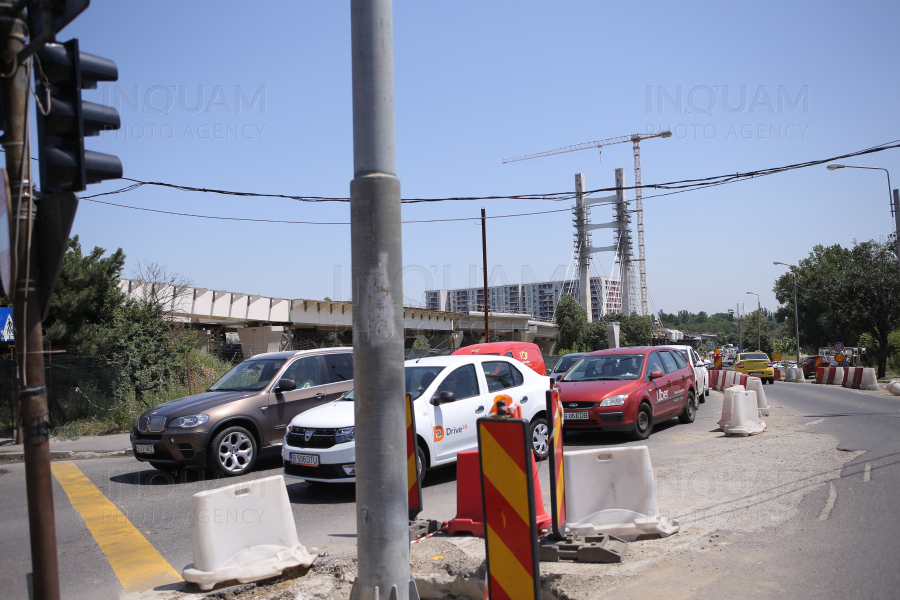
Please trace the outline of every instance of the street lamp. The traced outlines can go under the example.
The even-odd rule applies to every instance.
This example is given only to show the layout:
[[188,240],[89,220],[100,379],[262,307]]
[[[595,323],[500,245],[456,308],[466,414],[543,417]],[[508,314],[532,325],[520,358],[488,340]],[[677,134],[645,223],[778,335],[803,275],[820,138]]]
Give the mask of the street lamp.
[[774,265],[780,265],[787,266],[791,269],[793,286],[793,298],[795,317],[795,336],[797,360],[798,367],[800,363],[799,325],[796,293],[796,267],[787,263],[777,262],[773,262]]
[[752,292],[748,291],[747,294],[750,295],[756,295],[758,300],[758,351],[761,351],[761,310],[760,299],[759,294]]
[[883,168],[846,165],[841,163],[831,163],[826,166],[829,171],[833,171],[838,169],[849,168],[873,170],[881,170],[886,173],[889,192],[889,205],[892,213],[895,219],[895,224],[896,242],[898,257],[898,265],[900,265],[900,196],[895,189],[892,197],[890,178],[888,169]]

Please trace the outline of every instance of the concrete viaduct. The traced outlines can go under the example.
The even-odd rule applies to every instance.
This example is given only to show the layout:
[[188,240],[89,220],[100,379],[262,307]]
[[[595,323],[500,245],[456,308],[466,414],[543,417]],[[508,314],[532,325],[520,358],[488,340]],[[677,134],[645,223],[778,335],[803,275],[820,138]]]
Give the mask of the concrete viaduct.
[[[244,358],[258,353],[319,346],[329,336],[352,346],[352,301],[289,299],[196,287],[175,286],[122,278],[118,287],[131,299],[152,299],[161,304],[172,319],[194,327],[206,347],[212,351],[223,347],[228,332],[238,333]],[[433,349],[452,348],[484,341],[484,312],[455,313],[404,306],[404,332],[407,348],[411,347],[416,338],[425,337]],[[525,341],[537,343],[545,354],[551,354],[554,348],[557,329],[555,323],[535,320],[531,315],[490,312],[489,317],[491,341]]]

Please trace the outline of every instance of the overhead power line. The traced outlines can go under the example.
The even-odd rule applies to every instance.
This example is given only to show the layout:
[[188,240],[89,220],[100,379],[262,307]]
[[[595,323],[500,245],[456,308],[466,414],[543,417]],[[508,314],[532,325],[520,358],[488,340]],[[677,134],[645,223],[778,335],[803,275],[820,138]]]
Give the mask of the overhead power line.
[[[900,148],[900,139],[862,150],[828,158],[759,170],[695,179],[689,179],[658,184],[646,184],[639,187],[643,189],[672,190],[668,192],[644,197],[648,199],[692,191],[819,165],[839,160],[881,152],[886,150]],[[161,182],[152,182],[123,178],[133,183],[120,189],[84,197],[80,199],[123,208],[181,216],[211,219],[274,223],[322,225],[346,225],[350,222],[324,222],[273,220],[199,215],[158,210],[100,201],[95,198],[132,191],[146,185],[160,186],[185,191],[241,196],[282,198],[308,202],[349,202],[350,198],[281,195],[199,188]],[[411,198],[402,200],[403,203],[422,203],[500,199],[564,201],[574,198],[574,192],[553,192],[555,193],[435,198]],[[507,218],[564,212],[570,209],[493,216],[489,218]],[[421,223],[480,220],[480,217],[406,221],[403,223]],[[585,195],[617,191],[614,187],[586,191]],[[636,186],[627,186],[623,189],[635,189]]]

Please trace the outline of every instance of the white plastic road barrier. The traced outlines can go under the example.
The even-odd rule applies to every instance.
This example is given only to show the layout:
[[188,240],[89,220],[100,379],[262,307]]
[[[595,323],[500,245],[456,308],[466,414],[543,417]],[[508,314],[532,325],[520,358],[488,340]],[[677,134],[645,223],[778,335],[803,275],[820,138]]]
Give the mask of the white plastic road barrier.
[[756,393],[752,391],[746,391],[741,385],[725,389],[721,421],[719,421],[720,428],[728,436],[745,436],[758,434],[765,430],[766,423],[759,419],[759,412]]
[[798,383],[808,383],[804,374],[801,367],[789,367],[787,370],[787,374],[785,378],[786,381]]
[[748,377],[746,390],[755,392],[756,394],[759,417],[766,417],[770,416],[770,407],[767,400],[761,378],[755,377]]
[[895,395],[900,396],[900,380],[894,379],[890,383],[886,385],[886,389],[892,394]]
[[842,385],[845,377],[846,370],[842,367],[826,367],[823,383],[830,385]]
[[283,477],[278,475],[194,494],[192,505],[193,527],[192,531],[193,563],[184,568],[182,575],[186,581],[197,583],[202,590],[212,589],[217,583],[232,580],[247,583],[279,575],[289,567],[311,565],[314,559],[299,542]]
[[878,390],[877,377],[874,368],[856,367],[852,367],[847,369],[846,377],[843,383],[843,387],[855,389],[870,390]]
[[564,468],[566,475],[566,486],[565,493],[568,531],[580,535],[597,535],[603,533],[619,537],[628,541],[639,539],[652,539],[669,536],[679,530],[678,520],[670,520],[659,512],[649,451],[646,446],[629,447],[568,451],[564,455]]

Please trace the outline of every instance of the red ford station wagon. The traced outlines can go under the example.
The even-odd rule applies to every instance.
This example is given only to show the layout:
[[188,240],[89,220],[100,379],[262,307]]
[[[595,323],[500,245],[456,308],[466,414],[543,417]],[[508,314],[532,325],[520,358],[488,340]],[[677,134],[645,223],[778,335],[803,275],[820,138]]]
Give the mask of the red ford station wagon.
[[677,416],[682,423],[692,423],[697,411],[696,384],[693,370],[679,351],[655,347],[627,347],[588,353],[572,366],[558,383],[565,413],[564,429],[570,431],[609,431],[630,432],[635,439],[647,439],[655,424]]

